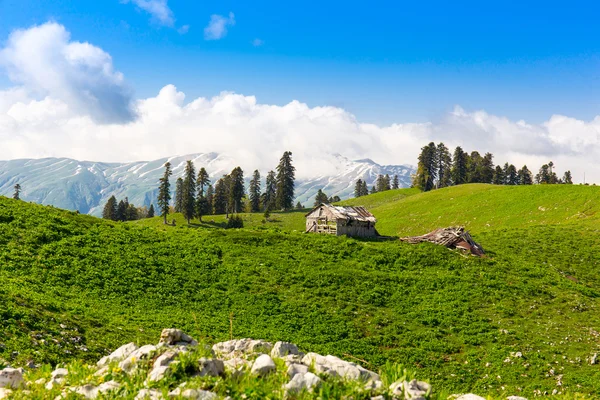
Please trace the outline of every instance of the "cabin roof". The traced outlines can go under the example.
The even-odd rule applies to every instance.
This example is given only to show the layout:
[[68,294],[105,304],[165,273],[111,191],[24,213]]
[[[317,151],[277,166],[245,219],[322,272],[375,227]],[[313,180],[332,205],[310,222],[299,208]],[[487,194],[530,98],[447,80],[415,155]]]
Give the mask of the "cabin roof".
[[361,206],[334,206],[330,204],[321,203],[320,205],[314,208],[306,215],[306,217],[310,216],[313,212],[322,207],[326,207],[333,215],[337,219],[352,220],[368,222],[375,223],[376,219],[373,214],[372,214],[363,207]]

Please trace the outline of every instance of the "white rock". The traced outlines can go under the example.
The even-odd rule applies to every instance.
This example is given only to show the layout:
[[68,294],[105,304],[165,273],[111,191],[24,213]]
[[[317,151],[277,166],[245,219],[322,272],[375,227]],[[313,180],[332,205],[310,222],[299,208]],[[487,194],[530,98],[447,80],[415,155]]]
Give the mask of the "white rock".
[[168,365],[166,366],[157,366],[152,369],[148,376],[148,381],[150,382],[154,382],[159,381],[165,378],[169,372],[169,367]]
[[47,383],[46,383],[45,387],[47,390],[51,390],[56,386],[62,386],[65,382],[65,378],[51,378],[49,382]]
[[292,378],[298,374],[305,374],[309,371],[309,367],[303,364],[291,364],[288,366],[287,373],[290,378]]
[[511,396],[507,397],[507,400],[527,400],[527,398],[518,396]]
[[405,398],[407,399],[421,400],[425,400],[425,396],[431,391],[431,387],[428,383],[420,381],[414,379],[409,382],[405,381],[403,385],[404,387]]
[[12,393],[12,390],[4,388],[0,388],[0,400],[8,398]]
[[159,400],[163,399],[162,392],[156,389],[144,389],[140,390],[135,398],[135,400]]
[[377,395],[379,396],[371,397],[371,400],[385,400],[385,397],[382,395]]
[[22,385],[23,381],[23,374],[24,370],[21,368],[16,369],[14,368],[5,368],[0,371],[0,388],[16,388]]
[[98,367],[102,367],[108,365],[112,362],[121,360],[127,357],[136,350],[137,350],[137,346],[133,343],[129,343],[122,346],[109,355],[102,358],[97,364]]
[[128,373],[132,371],[135,367],[138,361],[142,359],[147,359],[153,353],[157,350],[157,347],[153,345],[144,345],[133,352],[124,359],[119,363],[119,367],[124,371]]
[[276,370],[276,366],[274,362],[270,356],[266,354],[262,354],[255,360],[251,368],[251,372],[260,376],[264,376]]
[[216,359],[209,359],[204,357],[200,358],[198,362],[199,366],[198,376],[211,376],[215,377],[224,375],[224,364],[222,360]]
[[62,378],[66,377],[68,374],[68,370],[65,368],[58,368],[51,373],[51,378],[55,379]]
[[308,353],[302,358],[302,363],[308,366],[314,365],[316,373],[329,374],[327,375],[336,376],[351,380],[359,380],[368,381],[370,380],[377,381],[381,380],[379,375],[362,367],[352,362],[345,361],[337,357],[331,355],[325,356],[325,357],[315,353]]
[[189,389],[177,388],[169,393],[169,397],[173,397],[190,399],[201,400],[215,400],[219,397],[214,393],[208,391],[197,389]]
[[163,329],[160,336],[159,345],[175,345],[190,346],[194,346],[198,345],[198,342],[188,335],[181,331],[183,330],[170,328],[171,329]]
[[364,387],[365,387],[366,390],[374,391],[378,391],[383,388],[383,382],[380,380],[370,380],[366,382]]
[[590,359],[590,364],[592,365],[596,364],[597,360],[598,353],[594,353],[592,357]]
[[300,392],[304,390],[311,392],[314,388],[319,386],[321,382],[321,378],[310,372],[303,374],[295,374],[291,381],[287,383],[284,387],[287,393],[291,393],[291,394]]
[[298,355],[299,351],[296,345],[291,343],[278,341],[280,342],[276,342],[271,351],[271,358],[280,358],[284,357],[288,355]]
[[44,385],[46,383],[46,379],[42,378],[37,379],[34,383],[34,384],[39,385]]
[[273,347],[272,343],[261,340],[245,339],[240,339],[236,340],[232,340],[224,342],[216,343],[212,348],[215,353],[221,355],[226,356],[226,358],[230,358],[242,355],[247,355],[259,353],[268,354]]
[[90,384],[82,385],[84,386],[74,388],[73,391],[83,396],[87,399],[93,399],[97,398],[99,394],[105,394],[112,391],[118,390],[121,386],[118,382],[114,381],[108,381],[96,387]]
[[391,384],[389,388],[390,391],[394,397],[401,396],[403,393],[403,387],[404,389],[403,381],[399,380]]
[[486,400],[486,399],[480,396],[470,393],[466,394],[463,394],[456,398],[456,400]]

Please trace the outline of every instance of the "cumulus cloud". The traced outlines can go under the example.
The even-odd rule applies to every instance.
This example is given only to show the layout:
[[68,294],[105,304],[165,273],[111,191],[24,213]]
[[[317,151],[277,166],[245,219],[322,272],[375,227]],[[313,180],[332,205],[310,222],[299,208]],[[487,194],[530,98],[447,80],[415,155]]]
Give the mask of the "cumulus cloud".
[[[0,49],[0,65],[5,68],[10,79],[22,87],[17,90],[31,92],[39,96],[46,96],[63,101],[75,112],[88,115],[96,121],[101,123],[122,122],[131,120],[133,116],[130,108],[131,92],[125,83],[123,75],[114,69],[111,56],[101,49],[86,42],[71,41],[69,32],[61,25],[52,22],[22,30],[18,30],[11,33],[4,48]],[[6,91],[2,96],[7,96]]]
[[218,40],[226,36],[228,27],[235,25],[235,16],[231,11],[227,17],[222,16],[217,14],[211,16],[209,23],[204,30],[204,36],[205,40]]
[[162,25],[172,27],[174,24],[174,18],[172,10],[169,8],[167,0],[122,0],[126,4],[130,2],[151,15],[155,21]]
[[273,168],[284,150],[292,150],[300,179],[333,173],[337,166],[331,159],[331,153],[339,153],[351,159],[368,158],[387,164],[415,164],[419,149],[431,140],[444,142],[451,147],[459,145],[468,151],[494,152],[496,163],[511,162],[520,167],[525,164],[536,171],[541,164],[553,160],[559,172],[570,168],[578,182],[586,171],[588,178],[600,183],[600,170],[596,161],[600,158],[600,117],[588,122],[557,115],[539,126],[491,115],[483,111],[470,112],[457,108],[436,123],[412,123],[383,126],[362,123],[346,110],[335,107],[310,107],[296,100],[282,106],[259,103],[255,97],[226,92],[212,98],[198,98],[186,102],[185,94],[168,84],[154,97],[137,101],[135,105],[136,121],[125,124],[100,125],[87,116],[79,113],[63,101],[48,97],[41,100],[24,100],[18,90],[0,92],[0,104],[14,103],[8,109],[5,105],[0,114],[0,159],[51,156],[65,156],[79,159],[109,161],[149,160],[167,156],[213,151],[228,154],[247,171],[257,168],[263,171]]
[[259,47],[263,45],[264,43],[264,41],[258,38],[256,38],[252,41],[252,45],[256,47]]

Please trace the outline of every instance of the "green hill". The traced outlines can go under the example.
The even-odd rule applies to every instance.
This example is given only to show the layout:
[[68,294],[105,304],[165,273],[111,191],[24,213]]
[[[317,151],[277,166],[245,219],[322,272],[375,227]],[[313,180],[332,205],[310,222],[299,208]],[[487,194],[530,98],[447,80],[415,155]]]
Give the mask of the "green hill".
[[588,361],[599,349],[600,320],[596,317],[600,304],[599,250],[600,246],[596,217],[598,188],[578,186],[541,186],[509,188],[480,185],[469,185],[420,194],[392,190],[351,201],[371,205],[381,233],[395,235],[423,233],[439,226],[465,224],[488,252],[488,258],[474,259],[434,245],[410,245],[394,241],[376,242],[303,234],[304,212],[273,214],[274,222],[262,222],[262,215],[247,215],[245,229],[221,230],[221,217],[205,217],[206,223],[190,230],[180,219],[175,227],[162,225],[158,219],[121,224],[0,197],[0,358],[19,366],[29,361],[57,363],[78,359],[92,362],[126,341],[149,342],[165,327],[177,327],[212,342],[229,339],[230,316],[233,320],[233,336],[291,341],[306,349],[354,359],[375,370],[387,362],[402,363],[433,384],[438,393],[474,392],[499,397],[519,393],[531,398],[538,391],[600,395],[600,368]]

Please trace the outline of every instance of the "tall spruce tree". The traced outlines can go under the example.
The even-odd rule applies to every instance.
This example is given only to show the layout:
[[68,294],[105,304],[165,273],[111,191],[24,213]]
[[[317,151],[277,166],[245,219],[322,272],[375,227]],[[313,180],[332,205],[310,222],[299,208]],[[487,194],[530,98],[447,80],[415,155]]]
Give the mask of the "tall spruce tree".
[[128,207],[125,202],[126,201],[120,200],[117,206],[117,211],[116,215],[117,221],[121,221],[122,222],[126,221],[127,217],[127,209]]
[[210,183],[209,175],[204,167],[201,167],[199,171],[197,176],[196,185],[198,192],[198,197],[205,197],[205,189]]
[[261,209],[261,190],[260,173],[258,170],[254,170],[252,180],[250,181],[249,188],[250,208],[251,212],[259,212]]
[[196,195],[196,176],[194,164],[191,160],[187,160],[183,178],[182,193],[182,212],[184,217],[189,225],[191,220],[195,217]]
[[14,190],[13,199],[18,200],[20,200],[21,186],[18,182],[16,185],[15,183]]
[[152,204],[150,204],[150,206],[146,215],[146,218],[153,218],[155,216],[155,212],[154,205]]
[[451,173],[452,177],[452,181],[454,185],[458,185],[463,184],[467,182],[468,174],[467,164],[468,160],[468,156],[459,145],[455,150],[453,156],[453,160]]
[[367,186],[367,184],[365,180],[363,180],[362,185],[361,192],[361,196],[365,196],[369,194],[369,190]]
[[245,194],[244,179],[243,174],[243,170],[238,166],[231,171],[230,178],[229,203],[231,206],[231,213],[239,213],[243,211],[243,204],[242,200]]
[[388,173],[384,177],[384,190],[391,190],[391,179]]
[[573,184],[571,171],[569,170],[567,170],[564,174],[563,179],[562,177],[562,182],[565,184]]
[[392,189],[399,189],[399,180],[398,175],[394,175],[392,186]]
[[206,214],[211,216],[214,212],[213,208],[214,200],[214,189],[213,187],[210,183],[207,188],[206,195],[207,206],[207,210]]
[[209,203],[206,197],[205,187],[207,189],[210,184],[209,176],[207,172],[203,166],[198,172],[196,181],[197,195],[195,202],[195,214],[198,218],[201,223],[202,221],[202,216],[208,214],[210,210]]
[[275,209],[276,203],[277,184],[275,172],[273,171],[269,171],[266,177],[265,191],[262,197],[262,202],[263,210],[267,210],[271,211]]
[[502,167],[498,165],[498,166],[495,167],[494,174],[492,179],[492,183],[495,185],[504,185],[505,183],[505,176],[504,171]]
[[164,224],[167,224],[167,216],[169,212],[169,203],[171,199],[170,187],[169,178],[172,174],[170,161],[165,164],[165,171],[163,177],[158,181],[160,182],[159,189],[158,197],[157,201],[161,212],[161,215],[164,219]]
[[521,185],[532,185],[533,183],[533,177],[531,172],[525,164],[517,173],[518,177],[518,184]]
[[[449,150],[444,143],[440,142],[437,146],[437,154],[436,158],[437,164],[437,188],[442,188],[450,186],[452,182],[451,175],[452,162],[452,158]],[[397,179],[397,176],[394,177]]]
[[370,194],[372,194],[377,193],[377,189],[375,185],[373,185],[370,190],[369,193]]
[[495,169],[493,161],[493,154],[488,152],[484,156],[482,162],[482,183],[493,183],[494,173],[495,175]]
[[117,219],[117,202],[115,197],[113,194],[108,200],[103,209],[102,218],[114,221],[118,220]]
[[505,181],[507,185],[518,185],[519,180],[518,179],[518,173],[516,168],[514,165],[510,164],[507,169],[507,174],[505,178]]
[[293,208],[294,191],[295,183],[295,168],[292,164],[292,152],[288,151],[285,151],[277,167],[277,177],[276,179],[277,183],[276,204],[279,209],[285,210],[289,210]]
[[535,178],[536,183],[541,184],[549,184],[551,183],[551,179],[550,168],[548,164],[543,164]]
[[422,148],[418,160],[418,165],[416,174],[414,178],[413,185],[423,191],[431,191],[434,187],[435,181],[437,178],[437,149],[435,144],[432,142]]
[[329,203],[329,200],[327,195],[320,189],[319,189],[317,193],[315,198],[314,205],[315,207],[321,204],[325,204]]
[[225,214],[227,211],[227,200],[228,188],[227,190],[225,179],[221,177],[217,182],[214,189],[213,204],[214,213],[218,215],[221,214]]
[[363,181],[359,178],[356,182],[354,192],[354,197],[357,198],[362,196],[363,195],[362,190]]
[[468,183],[482,183],[484,174],[483,162],[483,158],[478,151],[472,151],[468,159]]
[[382,192],[386,190],[385,187],[385,177],[381,174],[379,174],[376,180],[375,187],[376,185],[377,191],[378,192]]
[[183,212],[183,180],[180,176],[176,181],[175,192],[175,199],[174,210],[177,214]]

